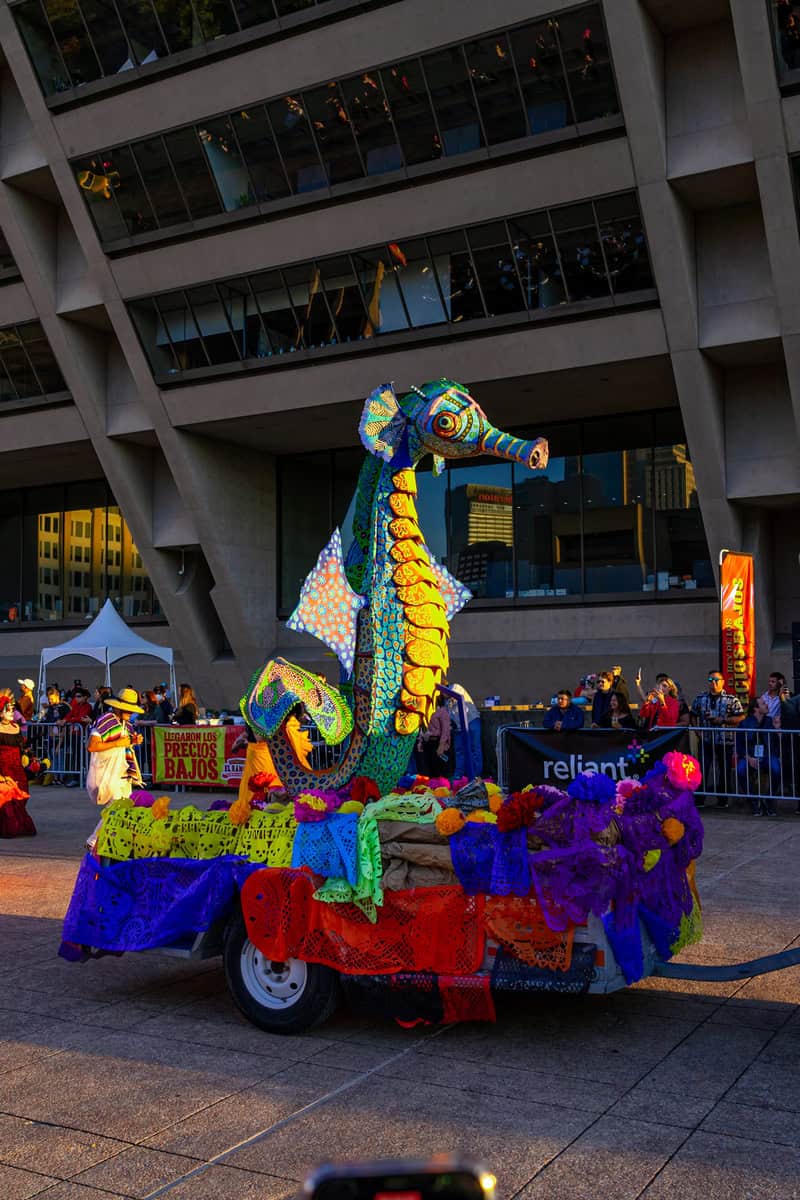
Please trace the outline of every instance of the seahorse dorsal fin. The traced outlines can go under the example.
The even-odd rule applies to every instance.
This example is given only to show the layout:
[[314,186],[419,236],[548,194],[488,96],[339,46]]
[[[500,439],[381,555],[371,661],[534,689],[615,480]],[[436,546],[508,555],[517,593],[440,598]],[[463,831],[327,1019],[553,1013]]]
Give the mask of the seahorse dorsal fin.
[[358,613],[366,603],[365,597],[355,592],[348,582],[343,561],[341,534],[337,527],[302,586],[299,602],[286,625],[296,631],[312,634],[334,651],[348,675],[352,672],[354,662]]
[[367,450],[388,462],[393,458],[407,423],[407,418],[401,409],[392,384],[384,384],[372,391],[366,399],[359,427],[360,438]]
[[446,605],[446,614],[448,621],[462,609],[472,597],[471,591],[451,574],[443,565],[435,561],[431,555],[431,569],[435,577],[440,594]]

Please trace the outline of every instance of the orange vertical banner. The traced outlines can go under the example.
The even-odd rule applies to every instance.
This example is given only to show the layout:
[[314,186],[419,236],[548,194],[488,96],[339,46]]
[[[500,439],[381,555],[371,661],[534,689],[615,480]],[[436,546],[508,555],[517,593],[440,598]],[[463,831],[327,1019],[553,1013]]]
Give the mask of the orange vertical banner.
[[756,693],[755,605],[754,600],[754,563],[752,555],[726,551],[722,557],[720,574],[722,670],[727,691],[736,695],[744,707]]

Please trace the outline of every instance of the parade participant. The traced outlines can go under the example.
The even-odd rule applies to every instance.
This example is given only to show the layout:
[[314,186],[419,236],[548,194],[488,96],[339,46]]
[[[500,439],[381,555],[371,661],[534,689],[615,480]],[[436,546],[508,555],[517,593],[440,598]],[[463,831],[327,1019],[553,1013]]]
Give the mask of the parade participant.
[[572,692],[568,689],[564,688],[557,693],[556,702],[548,711],[543,718],[543,728],[552,729],[558,732],[584,728],[584,711],[572,703]]
[[451,739],[451,724],[447,700],[443,693],[438,693],[437,706],[422,737],[424,758],[426,769],[425,773],[431,777],[450,777],[453,773],[450,753]]
[[9,691],[0,693],[0,775],[10,778],[27,795],[28,789],[27,780],[22,763],[22,753],[24,738],[20,725],[15,718],[15,700]]
[[144,709],[137,703],[138,695],[132,688],[123,688],[118,697],[112,696],[105,700],[106,711],[90,729],[88,751],[91,757],[86,783],[87,792],[95,804],[104,805],[113,800],[130,796],[133,784],[141,785],[141,778],[133,747],[142,744],[143,736],[132,731],[129,719],[131,713],[141,714]]
[[35,683],[31,678],[17,679],[20,689],[20,693],[17,702],[17,708],[26,723],[33,719],[35,705],[33,693]]

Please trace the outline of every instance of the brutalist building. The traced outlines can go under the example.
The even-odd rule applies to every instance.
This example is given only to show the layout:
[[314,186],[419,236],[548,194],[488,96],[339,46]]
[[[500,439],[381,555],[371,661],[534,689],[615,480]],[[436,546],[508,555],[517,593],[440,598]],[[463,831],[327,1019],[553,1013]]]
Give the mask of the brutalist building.
[[[174,645],[202,703],[234,704],[251,672],[274,652],[334,673],[319,645],[285,628],[301,583],[336,524],[346,536],[361,457],[357,426],[365,395],[387,380],[401,389],[443,376],[466,383],[495,424],[520,437],[547,436],[552,457],[543,473],[493,459],[452,460],[440,476],[420,465],[418,511],[430,549],[475,595],[452,627],[453,673],[476,695],[533,702],[611,663],[673,673],[690,692],[717,661],[719,550],[755,552],[760,664],[789,668],[791,620],[800,612],[800,260],[795,181],[800,152],[800,5],[767,0],[506,0],[498,6],[479,0],[22,0],[0,6],[0,435],[0,683],[35,672],[39,651],[83,627],[107,597],[148,637]],[[129,666],[140,687],[156,682],[151,669]]]

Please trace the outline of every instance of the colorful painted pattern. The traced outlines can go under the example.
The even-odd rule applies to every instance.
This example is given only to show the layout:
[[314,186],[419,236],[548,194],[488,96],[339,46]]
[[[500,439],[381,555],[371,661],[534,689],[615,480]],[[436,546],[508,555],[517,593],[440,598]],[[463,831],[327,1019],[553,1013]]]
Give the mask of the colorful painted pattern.
[[[267,736],[277,771],[290,793],[316,786],[339,789],[358,773],[374,779],[382,793],[390,792],[407,768],[416,735],[429,719],[448,666],[449,621],[470,598],[468,589],[431,558],[420,529],[416,504],[416,465],[429,452],[439,468],[445,459],[489,453],[536,468],[547,464],[547,444],[541,439],[525,442],[494,429],[464,386],[444,379],[427,383],[399,397],[388,383],[374,390],[366,400],[358,432],[369,454],[359,476],[353,524],[353,541],[343,561],[340,535],[337,529],[303,587],[290,627],[314,634],[336,651],[344,673],[340,691],[278,658],[256,675],[240,707],[252,726]],[[292,706],[300,701],[330,743],[347,741],[336,767],[309,773],[297,760],[281,728]]]

